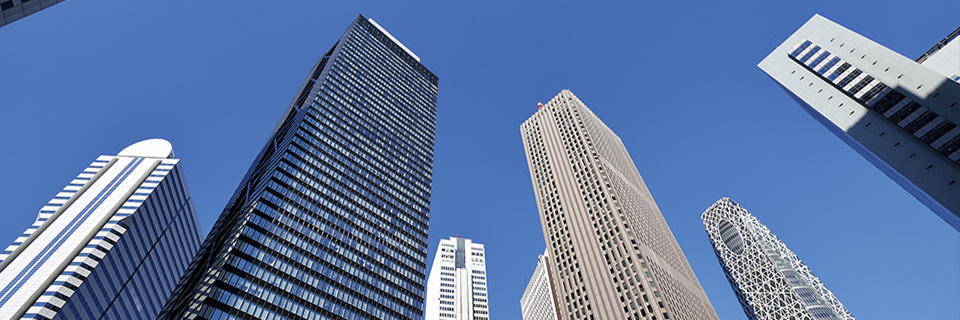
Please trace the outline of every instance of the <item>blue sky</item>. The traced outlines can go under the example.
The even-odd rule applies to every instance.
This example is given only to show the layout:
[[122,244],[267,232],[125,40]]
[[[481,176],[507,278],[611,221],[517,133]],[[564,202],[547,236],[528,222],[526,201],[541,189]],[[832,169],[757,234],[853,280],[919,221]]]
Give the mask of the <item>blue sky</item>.
[[492,318],[520,320],[519,299],[544,244],[518,127],[537,107],[568,87],[622,138],[721,319],[746,319],[713,254],[699,217],[708,206],[725,195],[740,203],[778,235],[828,286],[856,317],[866,319],[958,319],[960,295],[959,234],[810,117],[755,65],[816,12],[906,56],[916,58],[958,26],[959,1],[796,1],[773,3],[761,1],[555,2],[429,2],[397,3],[218,1],[67,1],[0,29],[0,168],[0,201],[3,205],[0,242],[11,241],[31,223],[40,207],[99,154],[114,154],[131,143],[154,136],[169,139],[182,162],[204,231],[209,230],[311,66],[330,48],[358,13],[375,19],[414,52],[441,79],[430,232],[431,256],[439,239],[458,235],[486,244]]

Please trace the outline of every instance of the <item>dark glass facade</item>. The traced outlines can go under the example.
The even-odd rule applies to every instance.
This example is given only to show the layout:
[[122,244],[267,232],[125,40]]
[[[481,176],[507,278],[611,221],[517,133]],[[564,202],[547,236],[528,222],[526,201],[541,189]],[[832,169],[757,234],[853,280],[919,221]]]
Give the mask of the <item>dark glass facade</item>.
[[359,15],[331,50],[316,64],[218,220],[159,318],[163,319],[422,319],[427,247],[427,241],[438,78],[420,64],[417,58],[373,22]]
[[62,2],[64,0],[0,0],[0,27],[4,26],[41,10]]

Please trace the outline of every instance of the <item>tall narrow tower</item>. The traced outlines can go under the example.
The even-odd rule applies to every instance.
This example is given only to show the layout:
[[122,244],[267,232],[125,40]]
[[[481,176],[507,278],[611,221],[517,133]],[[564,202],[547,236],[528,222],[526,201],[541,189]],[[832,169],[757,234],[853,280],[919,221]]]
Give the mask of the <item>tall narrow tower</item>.
[[569,90],[563,90],[520,126],[550,262],[550,275],[555,286],[561,319],[718,319],[715,312],[621,140]]
[[459,237],[440,240],[427,283],[426,320],[489,320],[489,309],[484,245]]
[[199,247],[201,239],[195,209],[178,160],[174,156],[170,143],[161,139],[149,139],[129,146],[115,156],[102,155],[88,166],[39,211],[36,221],[0,255],[0,319],[56,319],[60,320],[115,319],[151,319],[155,318]]
[[824,126],[954,228],[960,231],[960,126],[960,52],[959,29],[954,31],[915,61],[905,57],[817,14],[760,62],[759,67],[778,83],[800,106]]
[[848,320],[854,319],[841,303],[794,253],[765,226],[738,204],[728,198],[723,198],[707,209],[701,217],[718,259],[740,303],[749,319]]
[[419,58],[372,20],[359,16],[330,50],[315,64],[214,226],[162,314],[163,319],[221,319],[230,317],[272,319],[422,319],[430,196],[436,111],[438,78],[419,63]]

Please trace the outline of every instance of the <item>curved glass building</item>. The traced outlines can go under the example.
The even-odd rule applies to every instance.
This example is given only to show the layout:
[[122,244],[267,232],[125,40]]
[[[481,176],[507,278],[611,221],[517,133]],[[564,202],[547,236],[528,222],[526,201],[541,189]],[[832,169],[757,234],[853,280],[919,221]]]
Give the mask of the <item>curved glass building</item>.
[[169,142],[161,139],[150,139],[131,145],[115,156],[101,156],[88,166],[41,209],[35,222],[0,255],[0,319],[154,319],[199,247],[201,239],[194,205],[185,183],[182,170]]

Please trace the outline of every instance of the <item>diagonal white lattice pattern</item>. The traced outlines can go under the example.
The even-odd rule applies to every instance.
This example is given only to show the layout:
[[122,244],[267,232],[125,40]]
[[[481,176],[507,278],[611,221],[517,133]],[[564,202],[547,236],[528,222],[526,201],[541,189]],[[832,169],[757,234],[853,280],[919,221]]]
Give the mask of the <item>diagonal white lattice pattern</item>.
[[719,261],[747,316],[751,319],[812,319],[850,320],[854,319],[839,301],[795,254],[766,227],[737,203],[728,198],[723,198],[706,210],[702,216],[702,220]]

